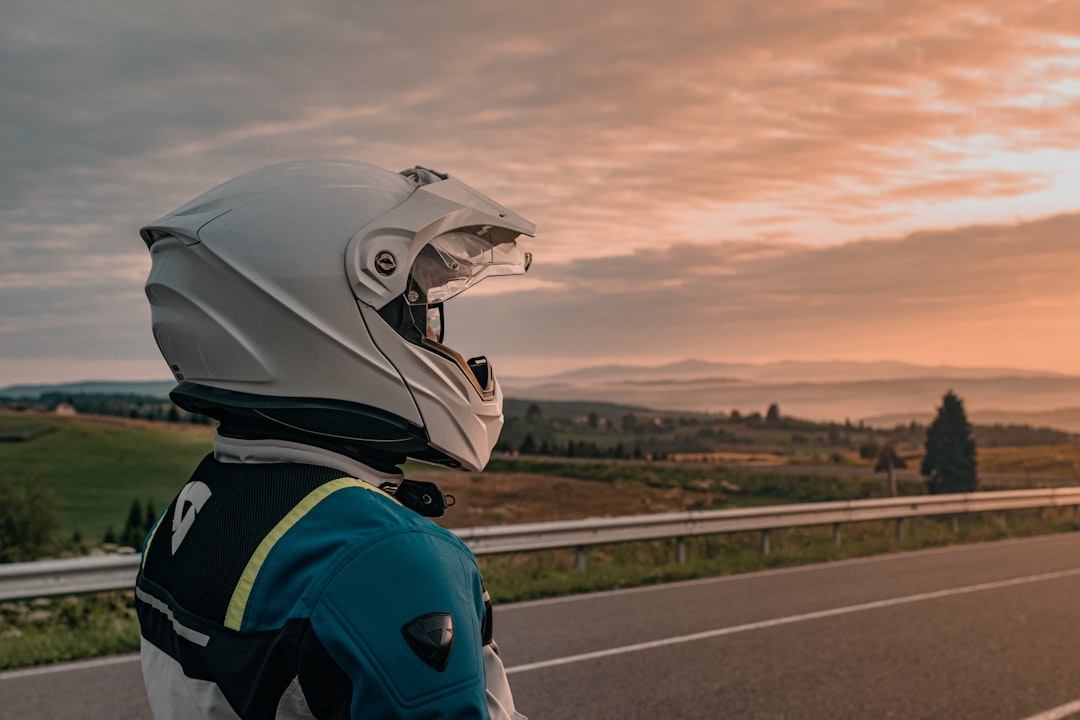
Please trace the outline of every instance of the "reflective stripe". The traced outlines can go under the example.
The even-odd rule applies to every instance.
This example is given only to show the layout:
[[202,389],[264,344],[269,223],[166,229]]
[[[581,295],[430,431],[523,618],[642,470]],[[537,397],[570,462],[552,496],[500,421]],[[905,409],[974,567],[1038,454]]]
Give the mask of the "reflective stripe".
[[232,594],[225,618],[224,626],[234,630],[240,630],[249,597],[262,566],[270,552],[283,535],[324,499],[333,493],[346,488],[355,487],[365,489],[392,499],[388,494],[370,484],[351,478],[341,478],[326,483],[315,489],[300,501],[262,540],[249,560]]
[[136,587],[136,597],[143,602],[164,615],[170,622],[177,635],[201,647],[206,647],[209,641],[210,636],[182,624],[165,602],[147,593],[141,587]]

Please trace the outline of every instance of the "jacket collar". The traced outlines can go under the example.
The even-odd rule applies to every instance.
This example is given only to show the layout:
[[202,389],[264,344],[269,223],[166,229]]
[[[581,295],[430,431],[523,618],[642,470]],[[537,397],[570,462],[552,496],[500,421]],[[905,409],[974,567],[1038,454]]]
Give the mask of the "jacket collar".
[[332,468],[340,471],[351,477],[378,487],[385,483],[398,484],[403,480],[401,472],[392,474],[379,471],[350,457],[321,448],[288,441],[272,439],[240,439],[218,435],[214,439],[214,457],[218,462],[248,464],[291,463],[306,464]]

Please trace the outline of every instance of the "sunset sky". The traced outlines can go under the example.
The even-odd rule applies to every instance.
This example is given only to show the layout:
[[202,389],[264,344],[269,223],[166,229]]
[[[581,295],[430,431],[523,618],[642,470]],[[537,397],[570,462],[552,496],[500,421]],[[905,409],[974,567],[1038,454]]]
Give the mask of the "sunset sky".
[[486,352],[504,375],[541,374],[598,363],[650,364],[685,359],[744,361],[844,359],[1043,369],[1080,374],[1080,1],[927,2],[547,0],[539,3],[402,1],[220,2],[188,0],[168,8],[134,0],[4,0],[0,52],[0,384],[90,379],[165,379],[169,375],[152,340],[143,285],[150,263],[137,229],[214,185],[255,167],[293,159],[342,156],[398,170],[418,163],[453,174],[539,224],[528,278],[491,280],[447,307],[448,341],[466,352]]

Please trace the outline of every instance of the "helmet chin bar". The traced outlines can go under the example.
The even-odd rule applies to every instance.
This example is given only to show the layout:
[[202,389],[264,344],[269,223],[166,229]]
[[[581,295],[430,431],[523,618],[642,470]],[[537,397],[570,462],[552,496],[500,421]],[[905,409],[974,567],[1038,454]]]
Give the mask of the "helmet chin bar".
[[495,397],[494,375],[486,356],[479,356],[466,360],[463,356],[444,344],[430,340],[426,337],[421,340],[421,346],[431,350],[456,363],[463,371],[466,377],[483,400],[491,402]]
[[[478,356],[467,360],[459,353],[441,342],[445,326],[442,311],[442,303],[431,305],[408,303],[404,296],[399,296],[376,312],[399,334],[408,341],[436,353],[458,365],[477,393],[484,401],[492,401],[495,396],[495,388],[494,375],[489,362],[485,356]],[[428,313],[438,310],[438,331],[431,331],[432,323]]]
[[384,472],[393,472],[408,457],[457,469],[462,465],[459,461],[431,447],[425,429],[398,416],[375,407],[344,401],[316,398],[272,397],[210,387],[191,382],[181,382],[169,395],[180,408],[220,421],[219,434],[240,439],[275,439],[304,443],[349,456]]

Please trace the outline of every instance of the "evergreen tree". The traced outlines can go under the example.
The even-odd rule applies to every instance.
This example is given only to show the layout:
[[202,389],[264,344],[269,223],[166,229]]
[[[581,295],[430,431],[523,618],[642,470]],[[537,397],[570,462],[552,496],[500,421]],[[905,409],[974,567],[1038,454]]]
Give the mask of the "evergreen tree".
[[926,453],[921,466],[921,474],[927,478],[927,489],[930,494],[970,492],[975,490],[978,482],[976,463],[976,447],[973,439],[971,426],[967,420],[962,401],[950,390],[944,397],[935,419],[927,431],[926,440]]
[[768,407],[765,420],[768,425],[777,425],[781,422],[781,417],[778,404],[774,403]]
[[16,487],[5,478],[0,478],[0,563],[33,560],[45,551],[51,541],[58,518],[56,498],[35,481],[24,487]]
[[536,453],[536,445],[532,433],[527,433],[520,447],[519,452],[523,455],[530,455]]

